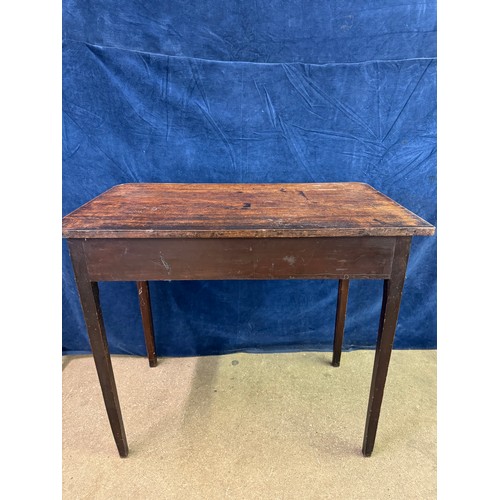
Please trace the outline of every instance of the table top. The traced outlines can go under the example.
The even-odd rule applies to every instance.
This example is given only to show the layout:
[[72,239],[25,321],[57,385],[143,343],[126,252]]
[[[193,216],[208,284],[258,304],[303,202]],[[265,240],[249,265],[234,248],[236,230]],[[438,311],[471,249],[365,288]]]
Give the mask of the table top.
[[432,235],[435,227],[367,184],[352,182],[348,183],[241,184],[134,183],[117,185],[74,211],[63,218],[63,236],[67,238],[142,238],[307,237],[374,236],[397,236]]

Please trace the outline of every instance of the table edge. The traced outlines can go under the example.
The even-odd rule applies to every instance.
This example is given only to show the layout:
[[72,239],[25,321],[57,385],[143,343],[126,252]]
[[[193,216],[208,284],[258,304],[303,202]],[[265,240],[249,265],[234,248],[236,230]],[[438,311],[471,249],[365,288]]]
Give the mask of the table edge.
[[110,239],[117,238],[150,239],[215,238],[297,238],[320,237],[361,237],[365,236],[378,237],[432,236],[435,232],[435,226],[430,226],[369,228],[301,229],[257,229],[189,230],[115,230],[63,230],[63,238],[72,239]]

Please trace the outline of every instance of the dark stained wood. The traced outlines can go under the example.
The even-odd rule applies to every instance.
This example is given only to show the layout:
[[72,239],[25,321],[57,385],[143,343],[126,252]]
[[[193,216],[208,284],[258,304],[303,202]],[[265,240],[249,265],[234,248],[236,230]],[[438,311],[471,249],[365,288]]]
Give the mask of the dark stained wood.
[[156,357],[148,280],[251,279],[340,279],[334,339],[333,365],[338,367],[340,360],[350,278],[384,279],[384,294],[363,444],[363,455],[370,456],[373,450],[399,309],[411,239],[415,235],[432,235],[434,227],[366,184],[358,183],[318,184],[126,184],[115,187],[63,218],[63,236],[67,237],[85,319],[108,416],[120,456],[127,456],[128,448],[99,303],[97,281],[137,281],[147,351],[151,367],[156,364]]
[[334,338],[332,366],[339,367],[345,326],[346,312],[348,296],[349,280],[347,279],[340,279],[338,286],[338,291],[336,315]]
[[149,283],[146,281],[138,281],[137,284],[138,294],[143,326],[145,341],[150,367],[157,367],[157,362],[156,349],[155,345],[154,332],[152,316],[151,305],[149,290]]
[[368,407],[362,451],[364,456],[369,457],[373,451],[384,391],[396,328],[406,271],[411,241],[411,238],[398,238],[396,245],[393,267],[391,277],[384,281],[384,288],[383,299],[375,357]]
[[63,218],[63,236],[70,238],[257,238],[282,237],[388,236],[431,235],[434,231],[433,226],[365,183],[257,184],[137,184],[119,184]]
[[347,238],[297,238],[241,239],[90,239],[85,242],[85,252],[90,278],[96,281],[130,280],[135,281],[161,280],[272,279],[331,279],[364,278],[381,279],[389,277],[396,238],[384,237],[371,237]]
[[76,281],[89,338],[107,413],[117,448],[121,457],[126,457],[128,453],[128,448],[117,391],[106,337],[100,304],[98,287],[97,283],[90,280],[87,272],[83,247],[83,241],[77,240],[69,240],[69,245]]

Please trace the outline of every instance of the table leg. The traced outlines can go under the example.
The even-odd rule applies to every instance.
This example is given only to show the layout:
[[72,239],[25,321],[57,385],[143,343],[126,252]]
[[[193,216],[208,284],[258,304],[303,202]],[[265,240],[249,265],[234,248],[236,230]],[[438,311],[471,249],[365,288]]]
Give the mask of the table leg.
[[349,279],[340,279],[338,286],[338,293],[336,315],[333,349],[333,356],[332,365],[335,367],[340,367],[340,362],[341,354],[344,332],[349,285]]
[[397,239],[390,279],[384,281],[383,299],[375,357],[368,407],[362,452],[365,457],[371,456],[374,446],[383,395],[390,359],[400,306],[411,240],[411,236]]
[[149,287],[148,281],[138,281],[137,285],[139,300],[146,346],[150,367],[154,367],[157,366],[157,360],[153,325]]
[[99,292],[97,282],[90,281],[87,271],[83,246],[83,242],[76,240],[68,240],[78,290],[85,321],[101,388],[108,417],[117,448],[121,457],[126,457],[128,453],[128,447],[118,397],[104,326],[99,299]]

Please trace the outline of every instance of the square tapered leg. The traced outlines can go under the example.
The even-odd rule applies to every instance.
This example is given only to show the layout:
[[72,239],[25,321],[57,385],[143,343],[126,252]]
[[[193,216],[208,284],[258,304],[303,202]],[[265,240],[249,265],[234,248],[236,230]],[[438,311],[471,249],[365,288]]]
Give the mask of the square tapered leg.
[[401,300],[410,246],[411,238],[399,238],[396,244],[392,270],[390,279],[384,280],[384,286],[383,299],[375,357],[367,414],[362,452],[364,456],[369,457],[373,451],[380,413],[385,385],[392,349]]
[[99,291],[97,282],[89,281],[82,241],[68,241],[71,255],[78,291],[97,372],[109,421],[117,448],[121,457],[128,457],[128,446],[112,367],[99,299]]
[[339,280],[338,291],[336,315],[333,349],[333,356],[332,365],[335,367],[339,367],[344,333],[346,312],[349,284],[349,280],[345,279]]
[[139,300],[143,326],[145,341],[150,368],[157,366],[157,359],[154,334],[149,287],[149,283],[146,281],[138,281],[137,285]]

